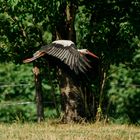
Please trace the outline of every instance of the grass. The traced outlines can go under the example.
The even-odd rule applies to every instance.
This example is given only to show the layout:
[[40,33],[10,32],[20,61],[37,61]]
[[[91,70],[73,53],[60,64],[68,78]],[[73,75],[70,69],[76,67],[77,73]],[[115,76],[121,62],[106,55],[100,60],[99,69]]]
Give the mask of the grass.
[[35,123],[23,123],[25,124],[19,123],[7,124],[1,123],[0,126],[0,140],[105,140],[140,140],[140,127],[124,125],[110,125],[108,124],[104,125],[99,123],[91,124],[66,124],[48,123],[46,122],[44,123],[39,124]]

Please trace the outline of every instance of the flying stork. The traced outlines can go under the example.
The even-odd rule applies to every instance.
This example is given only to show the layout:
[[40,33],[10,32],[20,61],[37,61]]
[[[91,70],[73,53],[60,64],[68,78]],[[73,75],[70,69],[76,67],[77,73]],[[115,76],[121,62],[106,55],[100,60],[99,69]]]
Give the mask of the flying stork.
[[77,74],[80,72],[86,73],[85,72],[88,68],[92,68],[91,67],[89,63],[89,61],[86,57],[85,54],[86,54],[98,59],[98,57],[97,56],[86,49],[76,49],[74,42],[73,42],[69,40],[55,40],[57,41],[53,41],[50,45],[42,46],[38,51],[34,53],[32,58],[25,59],[23,62],[26,63],[31,62],[35,60],[40,57],[45,56],[50,56],[54,58],[54,57],[58,59],[65,64],[72,70]]

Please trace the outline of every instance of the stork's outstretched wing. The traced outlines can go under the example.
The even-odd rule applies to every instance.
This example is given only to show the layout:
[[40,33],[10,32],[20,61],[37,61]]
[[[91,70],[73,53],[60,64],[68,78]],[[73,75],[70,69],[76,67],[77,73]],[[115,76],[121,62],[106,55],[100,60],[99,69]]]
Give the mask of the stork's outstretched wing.
[[41,47],[41,49],[34,54],[33,57],[28,59],[24,60],[24,63],[30,62],[44,55],[49,55],[55,57],[59,59],[63,62],[70,67],[70,69],[75,71],[77,74],[79,71],[84,72],[88,69],[86,68],[90,68],[90,64],[89,66],[88,61],[86,57],[79,52],[78,51],[75,47],[75,44],[71,41],[62,40],[58,40],[58,41],[51,42],[53,43],[48,46],[45,46]]

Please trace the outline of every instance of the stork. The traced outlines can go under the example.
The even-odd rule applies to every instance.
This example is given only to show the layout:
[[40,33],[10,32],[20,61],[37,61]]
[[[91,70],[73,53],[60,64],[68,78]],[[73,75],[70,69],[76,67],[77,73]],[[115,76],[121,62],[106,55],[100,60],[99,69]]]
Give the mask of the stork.
[[92,68],[91,67],[89,63],[89,60],[85,57],[85,53],[86,54],[98,59],[98,57],[97,56],[86,49],[76,49],[74,42],[73,42],[69,40],[55,40],[57,41],[53,41],[50,45],[42,46],[38,51],[33,54],[33,57],[25,59],[23,62],[26,63],[32,62],[33,61],[40,57],[47,55],[54,57],[58,59],[68,66],[71,70],[73,70],[77,75],[80,71],[81,72],[85,73],[88,68]]

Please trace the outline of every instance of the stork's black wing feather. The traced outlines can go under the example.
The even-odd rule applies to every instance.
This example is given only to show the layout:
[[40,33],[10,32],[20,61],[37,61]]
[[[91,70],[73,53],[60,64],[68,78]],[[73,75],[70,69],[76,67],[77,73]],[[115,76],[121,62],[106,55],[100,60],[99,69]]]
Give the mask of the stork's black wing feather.
[[80,54],[75,47],[75,45],[73,44],[69,46],[63,46],[62,44],[52,43],[52,44],[44,49],[44,52],[47,54],[57,58],[64,62],[64,63],[70,67],[70,69],[74,70],[77,74],[79,70],[80,71],[85,72],[88,66],[89,67],[91,66],[88,63],[87,59],[84,55]]

